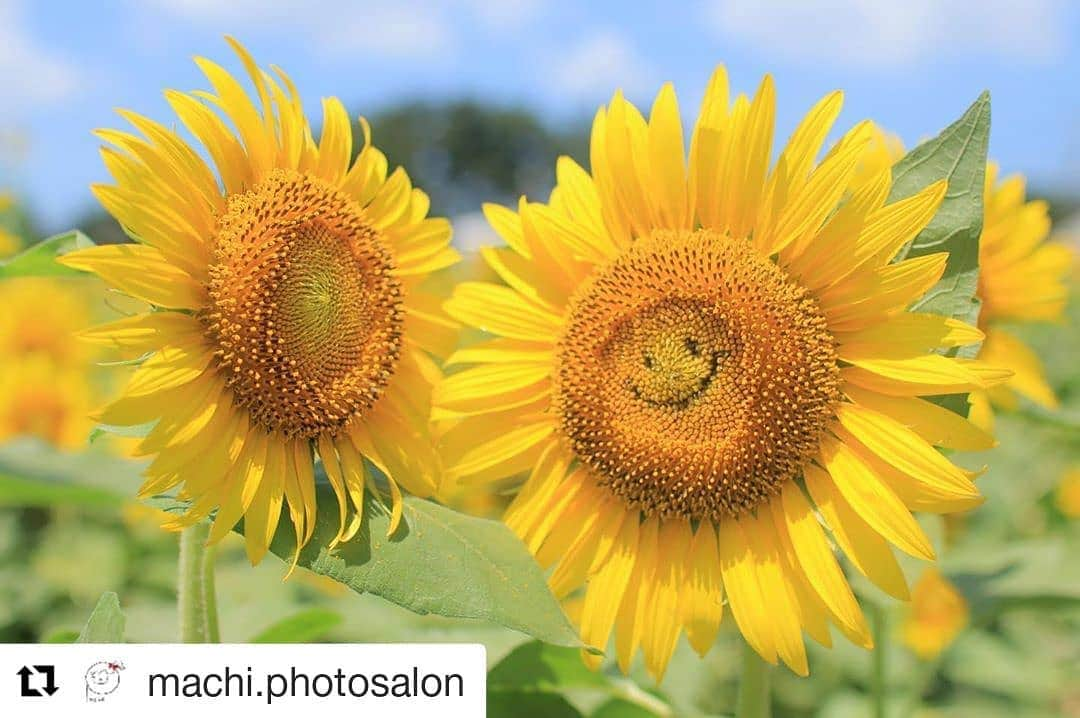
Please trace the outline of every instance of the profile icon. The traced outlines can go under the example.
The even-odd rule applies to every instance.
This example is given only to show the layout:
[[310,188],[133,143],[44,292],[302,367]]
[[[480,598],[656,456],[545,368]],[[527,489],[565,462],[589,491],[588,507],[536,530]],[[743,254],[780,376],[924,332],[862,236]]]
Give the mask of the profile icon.
[[86,685],[86,697],[88,702],[101,702],[118,688],[120,681],[120,671],[124,669],[124,665],[118,661],[100,661],[90,666],[86,673],[85,679]]

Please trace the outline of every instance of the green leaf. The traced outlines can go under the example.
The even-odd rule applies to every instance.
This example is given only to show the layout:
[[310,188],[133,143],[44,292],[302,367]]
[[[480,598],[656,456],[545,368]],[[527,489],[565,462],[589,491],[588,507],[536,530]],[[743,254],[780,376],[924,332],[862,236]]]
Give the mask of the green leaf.
[[575,649],[548,645],[533,641],[520,646],[505,657],[488,672],[488,690],[517,691],[558,691],[571,688],[594,688],[605,690],[609,689],[609,680],[605,675],[587,668],[581,658],[580,651]]
[[973,621],[983,623],[991,620],[1008,610],[1023,608],[1057,611],[1080,606],[1080,567],[1074,553],[1064,541],[1056,538],[1019,541],[1009,546],[996,547],[993,552],[979,551],[949,557],[945,565],[947,577],[954,583],[970,605]]
[[934,138],[916,147],[894,166],[890,203],[912,195],[934,182],[943,179],[948,181],[947,193],[937,213],[928,225],[900,254],[899,259],[911,258],[944,251],[950,253],[943,277],[915,307],[920,311],[937,313],[977,324],[979,303],[975,296],[978,274],[978,250],[983,218],[983,196],[990,122],[990,96],[984,92],[959,119]]
[[45,239],[6,261],[0,264],[0,279],[29,276],[50,276],[54,277],[71,276],[85,276],[83,272],[65,267],[54,261],[58,256],[74,250],[94,246],[94,242],[79,230],[72,230]]
[[142,481],[140,474],[144,463],[115,457],[100,451],[73,453],[59,452],[42,442],[32,439],[21,439],[0,446],[0,505],[40,506],[66,504],[106,506],[120,504],[125,498],[132,497]]
[[106,592],[100,598],[84,628],[77,638],[76,643],[119,643],[124,641],[125,618],[120,608],[117,594],[112,592]]
[[121,497],[114,493],[91,486],[43,481],[18,477],[0,471],[0,506],[43,507],[61,505],[94,506],[115,506],[121,504]]
[[489,705],[495,694],[518,695],[599,693],[610,697],[604,705],[607,712],[593,715],[634,718],[641,716],[670,716],[672,711],[664,699],[640,689],[629,679],[617,677],[587,668],[581,658],[580,650],[549,645],[534,641],[522,645],[511,652],[488,672]]
[[250,643],[302,643],[318,641],[342,622],[342,616],[337,612],[321,608],[312,608],[295,614],[275,623],[251,639]]
[[487,698],[487,715],[496,718],[584,718],[583,714],[562,696],[552,693],[504,692],[489,692]]
[[[990,125],[990,96],[985,91],[959,119],[934,138],[913,149],[894,166],[889,203],[910,196],[942,178],[949,182],[946,195],[937,213],[925,229],[898,254],[897,261],[939,252],[950,253],[942,278],[911,309],[922,312],[935,313],[961,320],[973,325],[977,325],[980,303],[977,297],[979,240],[982,231],[984,186]],[[936,402],[965,417],[969,411],[965,394],[935,398]],[[978,353],[980,345],[974,344],[949,352],[953,355],[970,358]]]
[[590,714],[590,718],[655,718],[656,714],[636,704],[620,699],[613,699],[606,702]]
[[48,644],[69,644],[77,642],[81,632],[68,629],[63,629],[52,632],[40,642]]
[[[417,613],[490,621],[558,645],[581,646],[577,634],[546,585],[545,576],[523,543],[501,522],[467,516],[433,502],[406,496],[401,524],[391,539],[387,537],[390,517],[381,503],[369,496],[365,503],[365,514],[360,532],[349,542],[327,551],[339,528],[337,501],[329,485],[317,483],[318,514],[313,538],[301,553],[299,564],[342,583],[360,593],[372,593]],[[282,521],[271,545],[271,551],[290,563],[295,550],[294,529],[286,516]]]

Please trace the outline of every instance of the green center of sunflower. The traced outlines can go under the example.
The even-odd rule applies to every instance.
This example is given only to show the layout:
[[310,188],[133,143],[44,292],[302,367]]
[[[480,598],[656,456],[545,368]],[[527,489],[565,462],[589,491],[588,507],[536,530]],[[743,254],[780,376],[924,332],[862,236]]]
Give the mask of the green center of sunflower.
[[650,514],[717,520],[747,512],[776,494],[814,453],[839,393],[839,373],[833,339],[814,299],[766,257],[759,256],[750,243],[703,230],[696,232],[656,232],[596,273],[572,298],[568,322],[558,347],[554,402],[564,431],[580,461],[592,469],[598,480],[630,505]]
[[227,211],[219,220],[209,283],[212,306],[202,315],[217,349],[218,362],[238,403],[248,409],[253,421],[287,436],[315,436],[325,431],[333,433],[376,403],[394,371],[401,350],[402,289],[394,274],[390,255],[357,202],[315,178],[278,169],[247,193],[230,198]]

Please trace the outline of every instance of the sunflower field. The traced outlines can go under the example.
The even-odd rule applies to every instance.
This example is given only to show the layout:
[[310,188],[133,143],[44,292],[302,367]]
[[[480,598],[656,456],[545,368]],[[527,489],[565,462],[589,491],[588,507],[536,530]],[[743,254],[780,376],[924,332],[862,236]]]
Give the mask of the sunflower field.
[[[919,113],[859,77],[899,77],[883,64],[847,71],[860,89],[816,91],[845,75],[823,47],[821,68],[802,67],[783,51],[726,57],[722,45],[688,55],[665,41],[633,63],[616,30],[571,63],[550,90],[573,110],[511,90],[505,69],[478,60],[489,48],[442,46],[444,91],[422,84],[387,87],[374,53],[351,65],[329,52],[343,33],[310,13],[360,13],[354,30],[372,48],[408,37],[435,43],[424,18],[524,42],[537,34],[525,23],[575,23],[576,11],[458,3],[393,7],[308,9],[270,2],[249,29],[227,10],[182,6],[208,24],[167,39],[156,30],[128,49],[146,60],[125,85],[92,87],[112,107],[66,170],[25,169],[49,133],[22,147],[23,116],[0,117],[0,629],[0,644],[415,644],[483,644],[486,654],[485,714],[497,717],[1080,717],[1080,191],[1075,150],[1054,155],[1071,169],[1050,171],[1019,109],[1035,71],[962,73],[963,60],[931,54]],[[790,33],[806,8],[717,2],[709,17],[765,44],[756,22]],[[822,11],[883,33],[893,17],[880,8],[850,16],[843,1]],[[1065,75],[1078,64],[1065,29],[1059,54],[1033,59]],[[942,8],[934,21],[995,38],[992,22],[968,26]],[[313,34],[310,44],[271,40],[278,24]],[[33,69],[28,39],[0,67]],[[0,3],[0,20],[48,19]],[[524,80],[538,68],[505,47],[517,74]],[[12,97],[42,99],[25,79],[16,81]],[[57,39],[79,18],[56,19]],[[867,48],[836,36],[853,57]],[[613,27],[639,28],[635,11]],[[1016,43],[1036,20],[1013,26]]]

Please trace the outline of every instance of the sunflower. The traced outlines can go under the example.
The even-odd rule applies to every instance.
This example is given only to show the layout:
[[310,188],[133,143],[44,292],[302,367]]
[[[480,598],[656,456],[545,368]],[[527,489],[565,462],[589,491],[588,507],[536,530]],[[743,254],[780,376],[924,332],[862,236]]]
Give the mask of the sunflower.
[[1010,323],[1061,322],[1068,295],[1065,280],[1074,261],[1074,254],[1065,244],[1046,241],[1051,229],[1047,203],[1041,200],[1025,201],[1025,183],[1022,176],[1012,175],[1000,181],[996,163],[989,163],[986,172],[984,224],[980,241],[978,297],[982,300],[979,324],[987,336],[978,356],[986,361],[1011,369],[1015,373],[1005,384],[973,395],[972,419],[988,430],[993,428],[992,404],[1005,409],[1015,409],[1020,395],[1044,408],[1057,409],[1058,401],[1047,381],[1042,363],[1031,349],[1006,328]]
[[32,357],[41,357],[57,366],[70,367],[82,367],[89,361],[90,353],[74,336],[76,332],[86,327],[92,319],[88,308],[90,297],[83,283],[39,277],[20,277],[0,281],[0,304],[4,309],[0,314],[0,360],[6,362]]
[[0,362],[0,397],[0,443],[16,437],[35,437],[60,449],[74,450],[85,446],[92,425],[87,417],[92,401],[92,389],[85,371],[80,368],[58,367],[45,356],[35,355],[14,360],[6,357]]
[[[977,297],[982,301],[978,325],[986,336],[977,356],[988,363],[1007,368],[1014,373],[1007,381],[986,391],[973,392],[970,419],[987,431],[993,431],[993,406],[1008,410],[1016,410],[1020,396],[1048,409],[1057,409],[1058,401],[1047,381],[1042,363],[1036,354],[1007,328],[1010,323],[1061,322],[1068,296],[1065,280],[1075,259],[1073,252],[1063,243],[1047,242],[1051,227],[1047,202],[1040,200],[1026,201],[1024,177],[1015,174],[1001,180],[998,164],[989,161],[985,176],[983,225],[979,246],[979,274]],[[867,175],[897,161],[904,154],[904,147],[898,138],[879,129],[863,159],[863,174]]]
[[913,586],[910,604],[906,606],[899,630],[901,641],[922,660],[932,660],[950,645],[970,621],[970,610],[967,602],[954,584],[933,567],[928,567]]
[[361,118],[365,144],[353,162],[351,120],[338,98],[324,99],[321,139],[316,143],[293,82],[280,69],[261,70],[242,46],[229,38],[255,89],[254,99],[221,65],[196,58],[214,92],[164,93],[183,126],[201,143],[213,166],[179,134],[144,116],[120,112],[142,135],[100,129],[104,161],[116,183],[92,188],[101,203],[138,241],[134,244],[92,247],[62,256],[64,265],[96,273],[112,287],[151,304],[153,310],[88,330],[84,338],[130,357],[146,356],[119,397],[96,416],[105,424],[128,425],[156,422],[137,450],[152,458],[140,496],[172,490],[191,504],[168,528],[188,527],[216,512],[208,540],[219,541],[243,516],[248,556],[253,563],[264,557],[284,505],[295,528],[297,551],[313,536],[316,513],[314,462],[318,456],[338,500],[340,524],[334,543],[350,539],[360,527],[365,490],[390,498],[392,532],[401,518],[401,486],[413,494],[429,495],[435,487],[437,464],[426,434],[430,386],[439,373],[430,355],[453,340],[453,326],[438,310],[438,299],[424,289],[425,277],[456,262],[447,220],[427,217],[429,201],[400,168],[388,175],[386,156],[372,145],[369,127]]
[[436,419],[456,422],[440,443],[450,481],[491,482],[529,473],[504,518],[551,572],[550,585],[558,597],[582,596],[580,628],[584,643],[604,650],[614,632],[615,653],[624,672],[640,647],[647,668],[659,681],[682,632],[701,655],[715,640],[725,601],[745,639],[765,659],[808,673],[802,633],[830,646],[830,622],[859,646],[871,646],[867,624],[832,550],[828,531],[856,568],[889,593],[906,600],[909,591],[889,544],[928,561],[935,553],[911,511],[949,512],[981,502],[969,475],[933,447],[984,448],[993,440],[964,419],[919,397],[984,388],[1004,377],[980,362],[948,358],[932,350],[980,341],[981,331],[949,318],[905,310],[942,277],[947,257],[942,253],[891,263],[890,259],[930,221],[947,190],[943,181],[886,206],[891,180],[887,166],[857,193],[845,193],[873,131],[867,122],[854,127],[816,164],[816,157],[842,105],[841,93],[825,96],[801,122],[770,172],[775,100],[773,82],[766,76],[752,100],[742,95],[729,105],[727,74],[720,67],[712,78],[686,154],[675,92],[669,84],[659,92],[647,121],[620,93],[595,115],[591,139],[591,174],[564,156],[557,163],[557,184],[547,204],[521,200],[516,211],[488,204],[486,215],[507,246],[483,249],[485,258],[504,283],[463,283],[446,304],[449,315],[495,336],[452,354],[449,365],[472,365],[447,377],[435,391]]

